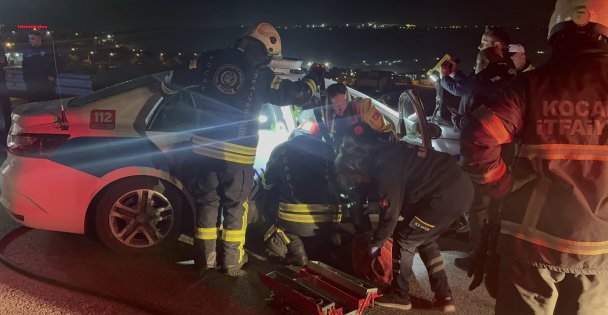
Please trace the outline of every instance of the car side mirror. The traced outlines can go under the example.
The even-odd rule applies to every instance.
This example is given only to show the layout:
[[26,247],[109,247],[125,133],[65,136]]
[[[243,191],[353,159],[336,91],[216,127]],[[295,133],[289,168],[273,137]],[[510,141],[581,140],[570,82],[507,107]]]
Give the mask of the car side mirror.
[[429,122],[427,123],[428,127],[431,140],[432,139],[437,139],[441,137],[442,133],[442,131],[441,127],[436,124]]

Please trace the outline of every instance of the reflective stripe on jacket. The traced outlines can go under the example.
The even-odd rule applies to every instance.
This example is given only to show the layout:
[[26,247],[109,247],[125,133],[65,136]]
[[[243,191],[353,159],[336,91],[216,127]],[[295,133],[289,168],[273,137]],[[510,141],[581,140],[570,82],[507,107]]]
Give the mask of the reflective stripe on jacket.
[[227,142],[219,141],[195,135],[192,137],[193,147],[193,152],[197,154],[213,158],[241,164],[254,164],[256,153],[256,148],[239,145]]

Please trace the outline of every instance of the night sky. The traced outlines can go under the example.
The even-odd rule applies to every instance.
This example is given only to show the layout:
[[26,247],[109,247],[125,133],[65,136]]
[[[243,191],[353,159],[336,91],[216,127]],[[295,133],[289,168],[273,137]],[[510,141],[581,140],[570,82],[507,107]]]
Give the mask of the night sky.
[[495,24],[509,26],[532,27],[545,27],[552,11],[555,0],[510,0],[492,1],[470,0],[401,0],[389,1],[377,0],[361,2],[357,1],[319,1],[315,0],[295,1],[235,1],[223,0],[219,1],[163,0],[106,0],[102,1],[76,0],[0,0],[0,23],[9,25],[24,24],[45,24],[57,30],[104,31],[116,31],[162,27],[221,27],[253,24],[257,21],[264,20],[281,25],[316,23],[327,23],[336,24],[374,21],[388,23],[412,23],[420,25],[451,25],[456,24],[483,25]]

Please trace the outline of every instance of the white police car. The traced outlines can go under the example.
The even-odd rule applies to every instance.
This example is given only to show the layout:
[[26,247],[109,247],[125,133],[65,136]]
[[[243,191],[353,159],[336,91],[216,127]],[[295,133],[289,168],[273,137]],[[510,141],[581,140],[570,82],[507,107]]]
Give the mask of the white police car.
[[[181,233],[191,233],[193,226],[193,200],[182,180],[173,174],[180,166],[179,153],[180,144],[189,143],[195,118],[191,113],[194,106],[186,92],[164,99],[159,92],[163,73],[140,78],[101,90],[88,96],[66,100],[64,115],[59,111],[60,100],[22,105],[15,110],[8,140],[8,153],[0,174],[0,202],[17,221],[31,228],[83,234],[96,234],[105,245],[117,252],[131,254],[161,251],[172,245]],[[261,173],[273,148],[285,140],[296,127],[300,116],[311,115],[305,113],[299,114],[292,106],[278,107],[265,104],[260,115],[260,140],[254,168]],[[427,127],[418,127],[416,115],[424,112],[413,94],[406,107],[403,126],[406,133],[406,141],[428,145],[430,138]],[[378,102],[373,101],[395,127],[399,122],[398,112]],[[287,72],[282,75],[293,80],[298,76]],[[351,96],[367,97],[351,89]]]

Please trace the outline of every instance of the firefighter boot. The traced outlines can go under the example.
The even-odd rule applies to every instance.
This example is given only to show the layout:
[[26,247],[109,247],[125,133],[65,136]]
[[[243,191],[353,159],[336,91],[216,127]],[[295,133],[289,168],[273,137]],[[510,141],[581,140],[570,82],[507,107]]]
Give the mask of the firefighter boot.
[[199,277],[203,277],[209,274],[209,273],[217,270],[216,255],[216,240],[208,240],[194,239],[195,247],[195,267],[197,268]]

